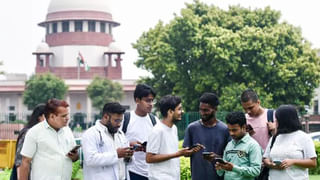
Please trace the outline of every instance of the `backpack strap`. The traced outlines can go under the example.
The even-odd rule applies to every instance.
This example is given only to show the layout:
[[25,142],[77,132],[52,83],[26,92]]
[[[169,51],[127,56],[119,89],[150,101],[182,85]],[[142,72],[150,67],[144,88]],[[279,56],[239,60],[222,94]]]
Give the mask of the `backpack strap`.
[[154,126],[155,126],[157,122],[156,121],[155,116],[153,114],[149,113],[149,116],[153,125]]
[[274,116],[274,110],[272,109],[268,109],[267,114],[267,118],[268,122],[274,122],[273,118]]
[[[274,118],[273,120],[274,116],[274,110],[272,109],[268,109],[267,114],[267,118],[268,122],[274,122]],[[272,134],[270,130],[268,133],[271,138]]]
[[126,133],[127,129],[130,119],[130,112],[125,112],[124,115],[124,120],[122,128],[123,133]]

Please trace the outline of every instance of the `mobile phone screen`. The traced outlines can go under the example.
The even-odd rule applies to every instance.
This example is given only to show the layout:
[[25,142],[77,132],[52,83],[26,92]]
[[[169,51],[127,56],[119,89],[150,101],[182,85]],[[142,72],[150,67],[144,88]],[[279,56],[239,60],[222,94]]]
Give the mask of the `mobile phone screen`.
[[81,146],[82,145],[76,145],[72,150],[71,148],[70,152],[76,152]]

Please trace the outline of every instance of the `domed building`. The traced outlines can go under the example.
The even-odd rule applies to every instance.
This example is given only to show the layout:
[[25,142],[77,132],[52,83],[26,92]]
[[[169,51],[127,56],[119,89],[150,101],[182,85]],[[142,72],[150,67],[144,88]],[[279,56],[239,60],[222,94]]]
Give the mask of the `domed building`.
[[[119,51],[109,51],[109,45],[114,41],[112,33],[113,32],[113,28],[119,26],[119,23],[113,20],[110,10],[110,1],[106,0],[52,0],[49,6],[47,15],[45,21],[38,24],[46,29],[46,33],[45,40],[49,47],[49,51],[53,54],[35,52],[37,59],[36,73],[50,72],[64,79],[91,79],[96,76],[106,77],[110,79],[122,79],[121,56],[124,52]],[[79,56],[85,61],[85,66],[90,67],[90,71],[86,71],[84,66],[79,68],[79,62],[77,58]]]
[[[117,46],[113,34],[113,28],[121,25],[113,19],[111,12],[111,7],[110,0],[51,0],[45,20],[37,25],[45,29],[45,36],[43,42],[41,42],[33,53],[36,63],[35,74],[40,74],[49,72],[63,79],[69,88],[66,99],[70,105],[70,113],[71,117],[76,114],[86,114],[85,121],[90,122],[100,110],[94,109],[91,101],[87,94],[86,89],[96,75],[121,83],[125,94],[123,101],[119,102],[128,109],[135,109],[135,104],[133,98],[133,92],[135,88],[135,80],[126,80],[122,79],[122,62],[121,55],[125,53]],[[18,119],[26,119],[25,114],[31,111],[23,104],[22,95],[25,87],[24,86],[25,77],[20,81],[14,76],[12,81],[2,81],[0,87],[0,109],[0,113],[7,114],[16,114]]]

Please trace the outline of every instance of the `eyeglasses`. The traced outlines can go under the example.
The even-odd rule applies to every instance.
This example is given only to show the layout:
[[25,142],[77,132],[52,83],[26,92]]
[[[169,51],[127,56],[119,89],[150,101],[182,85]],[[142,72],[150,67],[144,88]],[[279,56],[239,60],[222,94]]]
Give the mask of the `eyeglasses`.
[[122,119],[116,119],[113,121],[119,124],[123,123],[122,122]]

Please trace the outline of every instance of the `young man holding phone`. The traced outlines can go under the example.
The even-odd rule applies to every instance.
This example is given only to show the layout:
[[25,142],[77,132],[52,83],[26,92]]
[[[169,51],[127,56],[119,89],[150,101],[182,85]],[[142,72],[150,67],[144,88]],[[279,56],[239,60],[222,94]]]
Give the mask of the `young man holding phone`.
[[183,147],[191,147],[197,144],[202,144],[205,148],[202,153],[194,153],[191,157],[191,172],[192,180],[218,180],[223,178],[218,176],[215,170],[215,161],[212,161],[211,157],[222,156],[224,148],[226,147],[227,143],[231,140],[226,124],[216,118],[216,113],[218,109],[219,101],[218,97],[213,93],[205,93],[200,97],[199,112],[200,110],[201,119],[190,124],[189,125],[185,132]]
[[199,146],[192,149],[184,148],[178,151],[178,141],[177,128],[174,123],[181,120],[182,114],[182,110],[181,99],[176,96],[167,95],[167,96],[162,97],[159,103],[160,111],[164,119],[156,125],[153,129],[148,139],[146,159],[147,163],[150,163],[148,176],[149,180],[180,180],[180,163],[179,156],[189,156],[194,153],[200,150]]
[[262,154],[262,150],[258,143],[246,132],[246,118],[244,112],[232,112],[227,115],[226,120],[230,135],[231,135],[232,139],[227,145],[223,155],[223,159],[218,159],[215,165],[217,172],[220,176],[224,176],[224,180],[253,180],[260,174]]
[[133,150],[130,150],[129,143],[125,137],[124,133],[119,130],[121,123],[123,119],[123,114],[125,111],[124,107],[117,102],[106,103],[103,109],[102,119],[97,121],[95,125],[87,130],[82,137],[82,146],[84,158],[84,166],[83,168],[84,180],[124,180],[128,179],[128,173],[126,167],[126,162],[130,162],[130,159],[133,154]]

